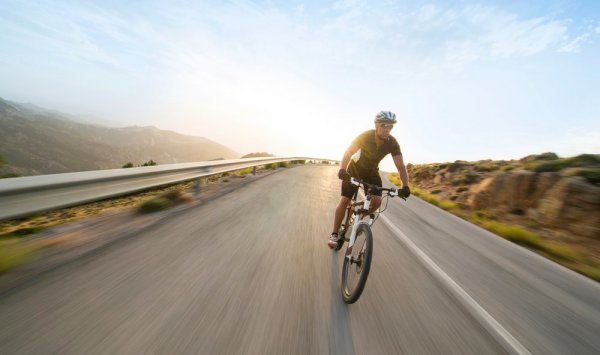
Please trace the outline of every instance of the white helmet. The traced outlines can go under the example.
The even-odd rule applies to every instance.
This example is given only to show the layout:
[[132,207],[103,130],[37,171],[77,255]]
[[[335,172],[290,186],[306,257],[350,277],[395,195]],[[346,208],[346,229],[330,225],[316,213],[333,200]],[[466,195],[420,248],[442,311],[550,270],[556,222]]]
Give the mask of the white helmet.
[[377,123],[388,123],[395,124],[396,122],[396,116],[393,112],[387,111],[380,111],[375,117],[374,122]]

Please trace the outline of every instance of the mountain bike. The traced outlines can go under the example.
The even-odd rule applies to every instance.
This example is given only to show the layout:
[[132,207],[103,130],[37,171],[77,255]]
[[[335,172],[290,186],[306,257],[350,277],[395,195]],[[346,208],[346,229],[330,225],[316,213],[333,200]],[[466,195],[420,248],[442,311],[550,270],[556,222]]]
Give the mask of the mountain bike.
[[[399,196],[398,190],[394,188],[385,188],[370,184],[355,178],[351,178],[350,182],[355,185],[364,188],[366,196],[364,200],[358,200],[358,191],[354,195],[347,209],[344,221],[338,233],[338,244],[335,250],[340,250],[344,242],[348,242],[343,264],[342,273],[341,291],[344,302],[351,304],[356,302],[363,292],[370,270],[373,248],[373,238],[371,227],[378,217],[381,212],[385,211],[387,204],[387,197]],[[369,213],[370,204],[374,193],[379,191],[385,192],[386,206],[384,209],[377,213]],[[367,220],[363,219],[368,216]]]

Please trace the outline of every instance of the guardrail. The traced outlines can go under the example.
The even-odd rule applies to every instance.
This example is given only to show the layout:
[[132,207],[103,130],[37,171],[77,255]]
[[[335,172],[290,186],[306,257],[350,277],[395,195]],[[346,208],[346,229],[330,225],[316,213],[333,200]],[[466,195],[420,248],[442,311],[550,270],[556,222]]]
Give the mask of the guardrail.
[[72,206],[144,190],[156,187],[209,176],[221,173],[274,163],[302,160],[311,161],[325,161],[334,162],[334,160],[303,157],[274,157],[270,158],[255,158],[161,165],[146,167],[79,172],[4,179],[0,180],[0,220],[16,218],[54,209]]

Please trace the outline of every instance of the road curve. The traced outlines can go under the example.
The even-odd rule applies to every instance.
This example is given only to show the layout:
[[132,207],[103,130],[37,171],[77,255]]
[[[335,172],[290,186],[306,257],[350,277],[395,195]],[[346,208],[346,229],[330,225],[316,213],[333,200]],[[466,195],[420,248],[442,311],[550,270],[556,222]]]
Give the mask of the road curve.
[[[374,259],[368,284],[359,302],[350,306],[343,304],[339,290],[341,257],[325,247],[339,193],[335,167],[303,166],[279,171],[207,204],[192,208],[157,224],[151,232],[116,243],[98,253],[43,275],[32,285],[7,294],[0,301],[0,354],[133,354],[193,353],[404,354],[501,354],[505,351],[493,337],[405,247],[391,229],[379,220],[374,228],[375,242]],[[597,285],[426,204],[412,197],[408,202],[392,200],[385,215],[512,334],[533,353],[599,353],[598,339],[591,335],[600,333]]]

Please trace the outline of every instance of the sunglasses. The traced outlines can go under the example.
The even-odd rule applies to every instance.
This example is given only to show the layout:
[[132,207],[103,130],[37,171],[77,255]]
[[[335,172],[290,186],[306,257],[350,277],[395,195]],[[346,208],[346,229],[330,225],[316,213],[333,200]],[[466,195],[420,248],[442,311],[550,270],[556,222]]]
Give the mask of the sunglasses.
[[392,129],[394,125],[392,124],[380,124],[380,127],[384,129]]

